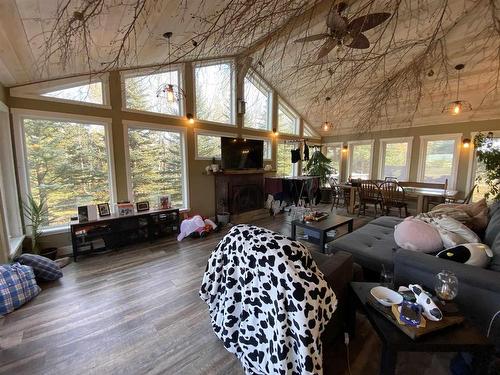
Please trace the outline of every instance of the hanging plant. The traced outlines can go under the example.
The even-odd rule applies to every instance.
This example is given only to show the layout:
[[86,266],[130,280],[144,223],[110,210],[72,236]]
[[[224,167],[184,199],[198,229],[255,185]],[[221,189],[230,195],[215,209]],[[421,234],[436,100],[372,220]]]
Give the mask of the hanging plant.
[[494,143],[493,134],[489,133],[486,135],[480,133],[475,136],[474,141],[478,161],[484,165],[485,171],[485,175],[477,178],[476,181],[483,181],[489,186],[489,191],[485,194],[485,198],[487,199],[491,198],[496,201],[500,200],[500,148]]
[[328,176],[332,174],[332,169],[330,165],[331,163],[331,159],[329,159],[318,150],[313,152],[312,156],[310,158],[305,167],[305,170],[309,176],[319,176],[321,185],[322,186],[326,185],[328,181]]

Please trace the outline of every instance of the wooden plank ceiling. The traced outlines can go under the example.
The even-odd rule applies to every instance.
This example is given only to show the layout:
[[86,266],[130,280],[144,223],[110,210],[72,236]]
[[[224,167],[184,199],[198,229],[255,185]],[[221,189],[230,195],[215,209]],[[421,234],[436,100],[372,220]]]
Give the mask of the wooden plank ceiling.
[[[500,0],[358,0],[347,1],[349,6],[343,14],[350,20],[361,15],[376,12],[388,12],[392,14],[388,22],[364,33],[372,44],[367,50],[335,49],[324,59],[317,61],[317,54],[323,42],[294,43],[294,39],[328,31],[325,20],[335,1],[259,0],[206,0],[198,2],[179,0],[1,0],[0,5],[0,83],[8,87],[44,80],[113,69],[167,64],[167,46],[162,34],[167,31],[173,31],[172,50],[175,61],[184,61],[231,56],[252,58],[252,67],[271,83],[286,100],[317,130],[326,119],[335,126],[323,135],[350,133],[371,130],[500,118],[500,100],[497,88],[500,42]],[[473,111],[457,116],[441,114],[442,106],[456,97],[457,73],[453,68],[458,63],[465,63],[460,82],[460,97],[472,103]],[[75,18],[75,11],[87,16],[91,11],[86,5],[100,3],[96,16],[89,18],[80,32],[70,33],[81,25]],[[134,18],[138,19],[131,29],[130,24]],[[124,34],[129,36],[121,44]],[[333,99],[325,103],[327,95]]]

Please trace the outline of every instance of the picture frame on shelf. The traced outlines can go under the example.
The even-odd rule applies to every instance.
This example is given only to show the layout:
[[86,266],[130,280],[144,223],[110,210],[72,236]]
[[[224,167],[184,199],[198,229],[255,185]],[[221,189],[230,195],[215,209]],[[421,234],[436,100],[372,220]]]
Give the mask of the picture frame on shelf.
[[118,214],[120,216],[129,216],[134,214],[134,206],[132,203],[128,202],[122,202],[124,203],[119,203],[117,204]]
[[100,217],[106,217],[111,215],[109,203],[101,203],[97,205],[99,216]]
[[149,211],[150,210],[150,206],[148,201],[143,201],[141,202],[137,202],[136,204],[136,208],[137,212]]
[[172,195],[168,194],[159,197],[159,208],[164,209],[172,208],[171,207],[171,196]]

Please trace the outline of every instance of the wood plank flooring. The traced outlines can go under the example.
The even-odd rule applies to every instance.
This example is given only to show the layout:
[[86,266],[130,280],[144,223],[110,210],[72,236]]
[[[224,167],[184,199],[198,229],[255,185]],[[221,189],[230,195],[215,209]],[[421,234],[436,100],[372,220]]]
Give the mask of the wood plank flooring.
[[[179,243],[173,239],[149,244],[133,245],[121,250],[82,258],[64,268],[64,277],[59,281],[40,285],[43,291],[31,302],[0,320],[0,374],[179,374],[244,374],[234,355],[227,352],[212,331],[206,306],[197,295],[208,256],[226,231],[222,231],[202,240],[187,239]],[[366,320],[360,317],[360,333],[351,346],[352,374],[375,374],[378,367],[378,340]],[[325,374],[344,374],[346,370],[345,349],[342,342],[325,349]],[[274,219],[268,218],[255,223],[289,235],[289,226],[282,215]],[[356,219],[355,226],[362,225],[367,219]]]

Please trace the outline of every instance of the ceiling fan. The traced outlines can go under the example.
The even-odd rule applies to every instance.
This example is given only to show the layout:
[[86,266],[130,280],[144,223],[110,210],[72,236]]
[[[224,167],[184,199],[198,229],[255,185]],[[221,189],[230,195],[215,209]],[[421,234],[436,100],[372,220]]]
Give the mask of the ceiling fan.
[[345,2],[341,2],[336,6],[332,7],[327,17],[326,23],[330,32],[308,36],[295,40],[295,43],[300,43],[313,41],[327,39],[321,48],[318,55],[318,60],[329,54],[329,52],[337,46],[343,46],[358,49],[366,49],[370,47],[370,43],[368,39],[362,32],[372,29],[379,25],[388,19],[392,15],[389,13],[373,13],[362,16],[349,21],[342,13],[348,6]]

